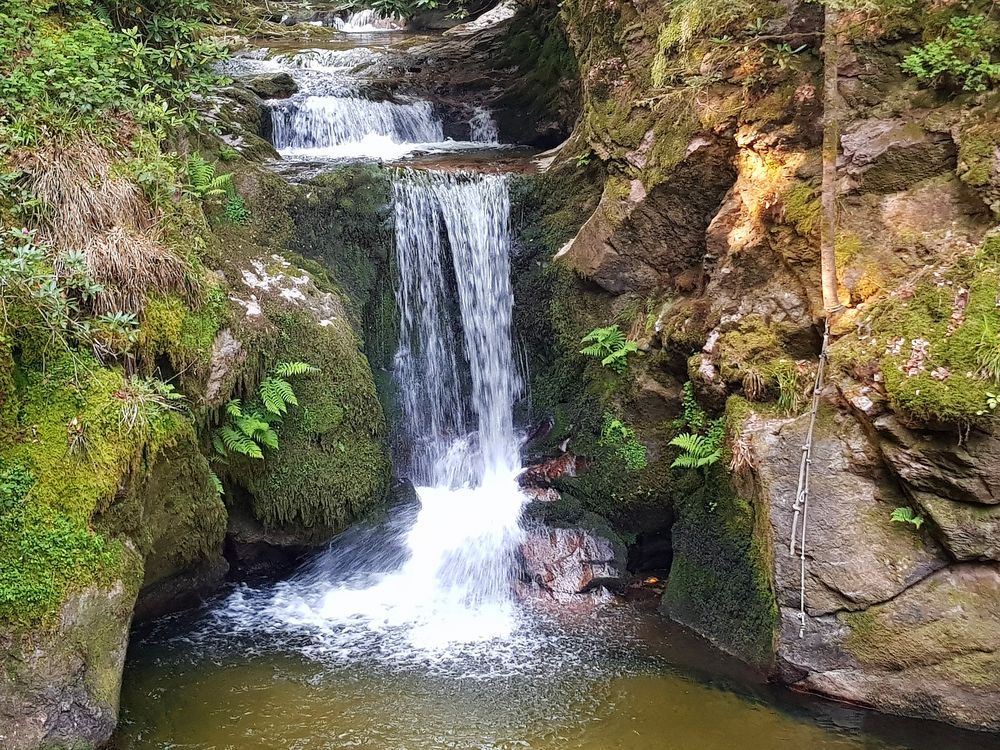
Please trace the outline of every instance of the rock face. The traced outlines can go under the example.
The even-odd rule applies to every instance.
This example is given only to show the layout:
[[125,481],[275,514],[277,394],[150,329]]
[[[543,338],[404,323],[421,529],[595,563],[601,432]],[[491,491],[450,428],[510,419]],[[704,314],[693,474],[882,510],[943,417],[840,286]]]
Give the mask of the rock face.
[[585,529],[551,528],[536,528],[528,531],[527,537],[521,547],[526,572],[530,580],[558,601],[569,601],[586,592],[589,585],[597,579],[616,578],[620,573],[613,545],[609,540]]
[[[608,187],[597,209],[575,237],[555,257],[613,294],[651,290],[661,287],[701,287],[702,265],[706,247],[706,230],[735,176],[732,164],[732,154],[723,143],[699,135],[688,144],[686,156],[669,178],[648,192],[639,179]],[[705,208],[692,210],[692,205]]]
[[[1000,698],[1000,648],[996,627],[1000,616],[1000,566],[995,562],[963,565],[954,559],[984,559],[991,553],[989,526],[943,524],[937,519],[952,519],[970,504],[958,498],[989,491],[987,482],[964,483],[961,470],[945,475],[940,467],[959,464],[965,450],[927,435],[917,436],[889,417],[878,420],[878,433],[828,403],[821,414],[814,440],[806,533],[805,625],[800,638],[799,602],[800,560],[788,553],[801,445],[804,441],[808,417],[789,419],[751,417],[742,428],[750,443],[761,493],[770,506],[770,532],[775,551],[773,583],[781,614],[776,643],[777,670],[783,680],[798,687],[893,712],[931,717],[963,725],[1000,728],[996,707]],[[915,486],[923,486],[932,501],[919,506],[929,514],[931,531],[889,521],[893,509],[917,497]]]
[[[806,597],[809,614],[815,616],[863,608],[888,600],[947,564],[947,556],[933,541],[889,520],[892,510],[907,503],[880,464],[878,454],[855,419],[827,407],[814,437],[807,526],[807,565]],[[745,424],[743,434],[749,436],[760,481],[769,503],[775,558],[775,586],[780,607],[799,607],[799,556],[791,557],[789,550],[800,458],[809,421],[808,415],[792,420],[770,420],[754,417]]]
[[799,638],[798,611],[782,609],[781,644],[781,673],[785,680],[801,688],[903,714],[933,717],[962,725],[994,730],[1000,729],[1000,718],[996,710],[1000,696],[1000,566],[993,564],[957,564],[940,570],[888,601],[858,612],[809,618],[804,639]]
[[0,667],[0,744],[6,750],[35,750],[41,747],[84,747],[100,745],[109,739],[117,723],[120,685],[137,586],[133,583],[120,580],[107,587],[92,587],[73,594],[64,602],[52,630],[23,637],[0,635]]

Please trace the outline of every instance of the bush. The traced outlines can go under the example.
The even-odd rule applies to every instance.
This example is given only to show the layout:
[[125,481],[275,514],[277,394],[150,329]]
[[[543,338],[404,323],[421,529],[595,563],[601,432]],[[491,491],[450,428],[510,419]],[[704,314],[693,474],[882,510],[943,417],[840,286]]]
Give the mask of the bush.
[[208,0],[140,0],[128,3],[117,0],[72,0],[58,5],[47,0],[22,0],[8,4],[0,18],[0,136],[12,146],[41,142],[49,131],[68,131],[114,113],[128,113],[138,122],[159,128],[171,128],[196,123],[195,99],[209,92],[219,81],[210,66],[225,55],[224,48],[212,40],[197,38],[203,22],[213,21]]
[[1000,52],[1000,35],[995,24],[983,16],[954,16],[942,36],[923,45],[913,48],[900,65],[903,70],[932,85],[952,85],[971,92],[985,91],[1000,80],[1000,64],[992,59]]

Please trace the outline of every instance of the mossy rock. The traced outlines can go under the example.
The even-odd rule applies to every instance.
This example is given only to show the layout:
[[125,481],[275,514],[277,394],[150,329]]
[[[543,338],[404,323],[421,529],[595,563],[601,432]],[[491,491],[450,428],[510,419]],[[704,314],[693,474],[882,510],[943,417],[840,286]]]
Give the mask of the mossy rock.
[[267,314],[277,329],[272,361],[305,361],[318,368],[320,373],[295,380],[294,389],[301,408],[293,408],[278,429],[281,443],[278,449],[269,453],[261,464],[251,466],[247,478],[254,514],[267,528],[300,531],[306,536],[324,537],[337,532],[383,503],[391,466],[385,441],[385,421],[369,366],[347,321],[341,318],[320,326],[305,312],[274,309]]
[[755,666],[768,667],[773,661],[777,624],[777,607],[773,590],[770,536],[766,512],[758,508],[753,500],[742,497],[736,492],[721,462],[704,474],[687,471],[674,492],[675,521],[672,531],[674,557],[661,607],[662,613],[702,634],[722,649]]

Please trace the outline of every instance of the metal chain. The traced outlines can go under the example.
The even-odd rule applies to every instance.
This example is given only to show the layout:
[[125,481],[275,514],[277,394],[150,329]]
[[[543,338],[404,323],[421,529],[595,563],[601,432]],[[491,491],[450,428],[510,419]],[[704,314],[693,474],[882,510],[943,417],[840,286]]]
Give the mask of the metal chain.
[[828,354],[829,337],[830,333],[829,317],[825,321],[822,347],[813,392],[810,420],[805,442],[802,447],[797,489],[791,531],[789,550],[790,556],[794,557],[796,553],[796,535],[801,514],[801,534],[799,542],[800,572],[800,607],[799,618],[800,626],[799,637],[804,639],[806,624],[805,589],[806,575],[806,541],[807,519],[813,438],[821,397]]

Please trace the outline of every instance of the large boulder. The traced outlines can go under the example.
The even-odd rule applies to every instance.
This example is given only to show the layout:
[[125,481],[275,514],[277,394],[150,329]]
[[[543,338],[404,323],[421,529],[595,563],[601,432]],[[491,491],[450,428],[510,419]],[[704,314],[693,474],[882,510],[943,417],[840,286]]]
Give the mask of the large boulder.
[[1000,565],[962,564],[942,569],[892,599],[860,612],[846,612],[809,619],[803,639],[799,637],[798,611],[790,608],[782,609],[781,670],[784,680],[795,687],[874,707],[884,711],[941,720],[978,729],[1000,730],[1000,577]]
[[[733,160],[734,143],[722,139],[697,136],[688,145],[685,158],[673,168],[667,178],[648,191],[640,180],[609,182],[598,208],[573,239],[555,257],[611,293],[650,291],[659,287],[679,287],[688,292],[701,287],[703,257],[706,251],[706,231],[736,176]],[[652,139],[646,149],[653,148]]]
[[950,135],[926,131],[918,122],[901,118],[861,120],[849,126],[841,139],[845,172],[862,192],[888,193],[903,190],[922,180],[954,169],[957,149]]
[[[797,518],[797,545],[804,522],[806,544],[804,622],[800,618],[801,547],[789,555],[801,453],[810,416],[792,418],[752,415],[742,423],[742,432],[761,492],[767,498],[774,549],[773,581],[780,612],[775,665],[782,680],[794,687],[892,712],[938,719],[976,728],[998,728],[1000,720],[996,707],[1000,688],[1000,566],[989,564],[955,564],[947,553],[954,551],[945,533],[943,550],[929,531],[890,521],[893,508],[909,503],[907,485],[895,481],[905,475],[928,490],[926,497],[958,507],[964,504],[940,499],[938,490],[984,492],[959,471],[946,478],[935,475],[924,462],[934,455],[940,469],[962,463],[954,451],[928,436],[922,441],[888,417],[879,418],[879,432],[843,409],[832,390],[827,390],[814,435],[807,512]],[[879,437],[906,435],[906,449],[897,442],[888,447]],[[979,536],[985,542],[989,527]]]
[[[856,419],[825,405],[813,438],[806,531],[806,599],[808,615],[819,616],[842,610],[857,610],[888,599],[947,564],[947,557],[931,540],[889,520],[893,509],[906,504],[894,482],[880,464],[878,452]],[[759,480],[769,502],[775,557],[775,588],[780,606],[799,608],[800,558],[789,554],[801,454],[809,423],[809,414],[795,419],[752,417],[744,424],[743,434],[750,439]],[[802,529],[800,517],[796,540]]]
[[597,580],[614,578],[621,574],[612,542],[592,531],[580,528],[556,528],[536,527],[529,530],[521,548],[526,572],[530,580],[558,601],[568,601],[587,591],[589,586]]

